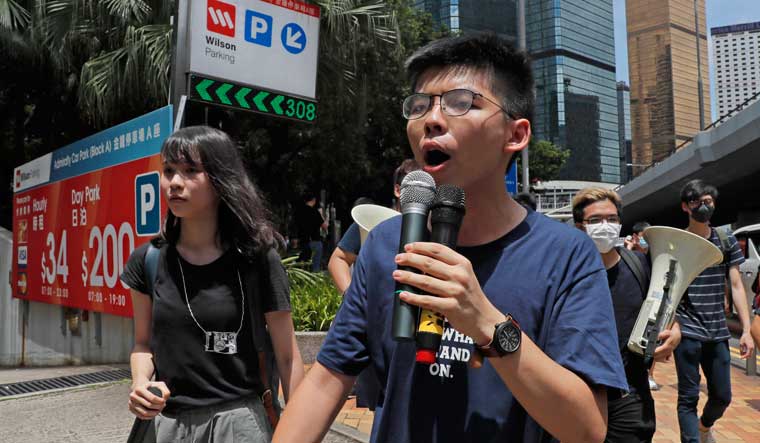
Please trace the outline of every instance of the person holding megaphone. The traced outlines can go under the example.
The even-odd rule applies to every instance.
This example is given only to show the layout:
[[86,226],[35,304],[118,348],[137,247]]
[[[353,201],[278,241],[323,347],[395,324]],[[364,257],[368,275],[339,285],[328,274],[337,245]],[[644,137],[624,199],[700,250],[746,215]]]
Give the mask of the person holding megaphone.
[[[608,427],[605,443],[650,443],[655,432],[655,410],[648,380],[648,365],[643,356],[629,351],[627,344],[639,312],[646,298],[651,276],[651,265],[644,253],[614,246],[620,235],[622,201],[615,191],[597,187],[581,189],[573,198],[572,209],[575,226],[586,233],[594,242],[600,254],[605,267],[614,310],[619,345],[628,383],[628,393],[621,396],[618,392],[608,396]],[[668,360],[681,339],[679,323],[674,323],[671,329],[660,332],[659,337],[663,342],[654,352],[655,360]]]

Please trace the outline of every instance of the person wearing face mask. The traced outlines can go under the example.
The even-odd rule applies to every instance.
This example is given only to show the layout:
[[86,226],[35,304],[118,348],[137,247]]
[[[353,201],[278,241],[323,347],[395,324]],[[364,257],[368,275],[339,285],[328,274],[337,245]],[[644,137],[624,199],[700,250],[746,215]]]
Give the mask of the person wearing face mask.
[[[745,261],[736,237],[729,233],[725,261],[708,268],[694,280],[683,297],[676,312],[677,320],[681,324],[683,339],[674,354],[678,378],[678,415],[682,443],[715,442],[711,430],[713,424],[721,417],[731,401],[730,372],[731,357],[728,344],[730,336],[723,307],[726,281],[731,283],[733,302],[742,324],[742,334],[740,338],[740,357],[746,359],[755,347],[750,334],[750,324],[746,296],[740,276],[739,265]],[[680,194],[682,209],[689,217],[688,231],[707,239],[720,248],[721,242],[719,234],[709,223],[715,210],[718,193],[716,188],[700,180],[692,180],[685,185]],[[700,380],[700,365],[704,373],[708,388],[708,398],[700,418],[697,414]]]
[[[572,201],[574,222],[577,228],[586,232],[596,245],[606,269],[617,329],[617,338],[629,388],[625,395],[608,395],[608,429],[605,443],[651,442],[655,431],[655,408],[648,381],[648,369],[642,357],[627,350],[627,342],[647,293],[651,271],[651,266],[647,258],[642,252],[614,246],[621,232],[621,199],[615,191],[591,186],[578,192]],[[680,340],[680,328],[675,322],[671,330],[664,330],[659,337],[664,342],[655,350],[655,360],[662,361],[669,359]]]

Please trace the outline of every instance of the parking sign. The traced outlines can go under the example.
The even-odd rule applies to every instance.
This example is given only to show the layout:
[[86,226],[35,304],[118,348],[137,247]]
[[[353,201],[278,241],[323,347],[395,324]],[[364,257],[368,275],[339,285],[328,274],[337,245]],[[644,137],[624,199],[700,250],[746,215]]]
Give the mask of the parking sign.
[[318,6],[293,0],[199,0],[179,4],[190,8],[189,21],[189,66],[180,68],[202,76],[310,99],[316,99],[316,82],[320,10]]

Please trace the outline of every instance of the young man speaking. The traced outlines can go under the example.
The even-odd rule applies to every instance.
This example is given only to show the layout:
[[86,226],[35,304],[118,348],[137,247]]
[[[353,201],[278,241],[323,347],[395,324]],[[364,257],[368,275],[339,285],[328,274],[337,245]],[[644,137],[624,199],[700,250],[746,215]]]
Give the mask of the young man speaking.
[[[437,40],[418,50],[407,62],[413,93],[403,101],[403,115],[408,119],[407,134],[416,161],[441,184],[457,185],[466,192],[467,207],[455,250],[433,243],[413,243],[397,255],[402,217],[389,220],[374,228],[361,250],[351,284],[316,363],[288,406],[274,437],[274,442],[318,442],[331,424],[355,378],[366,365],[374,365],[384,391],[374,419],[371,441],[380,443],[471,442],[545,442],[555,438],[565,442],[602,442],[606,433],[607,389],[628,389],[616,339],[614,320],[605,271],[592,241],[581,232],[525,208],[510,198],[503,183],[506,169],[530,140],[533,105],[533,82],[529,60],[504,40],[489,33]],[[442,313],[448,322],[435,364],[415,364],[415,343],[395,343],[391,332],[395,282],[406,283],[431,296],[402,292],[399,296],[408,303]],[[469,359],[487,359],[481,369],[470,366]],[[397,270],[398,265],[420,269],[420,274]]]

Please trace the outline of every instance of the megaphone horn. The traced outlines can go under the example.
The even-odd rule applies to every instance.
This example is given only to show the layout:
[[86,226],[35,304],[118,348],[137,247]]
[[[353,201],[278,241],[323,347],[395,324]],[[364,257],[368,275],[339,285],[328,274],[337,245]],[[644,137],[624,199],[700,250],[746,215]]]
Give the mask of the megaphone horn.
[[718,247],[706,239],[687,231],[670,227],[654,226],[646,229],[643,234],[649,246],[649,252],[652,259],[652,272],[647,297],[640,311],[627,345],[630,351],[644,356],[645,360],[651,361],[660,331],[673,323],[675,311],[685,292],[694,279],[710,266],[720,263],[724,257]]
[[360,228],[360,236],[361,244],[363,245],[369,232],[377,225],[386,220],[400,214],[399,212],[382,206],[371,204],[356,205],[352,210],[351,215],[353,219]]

